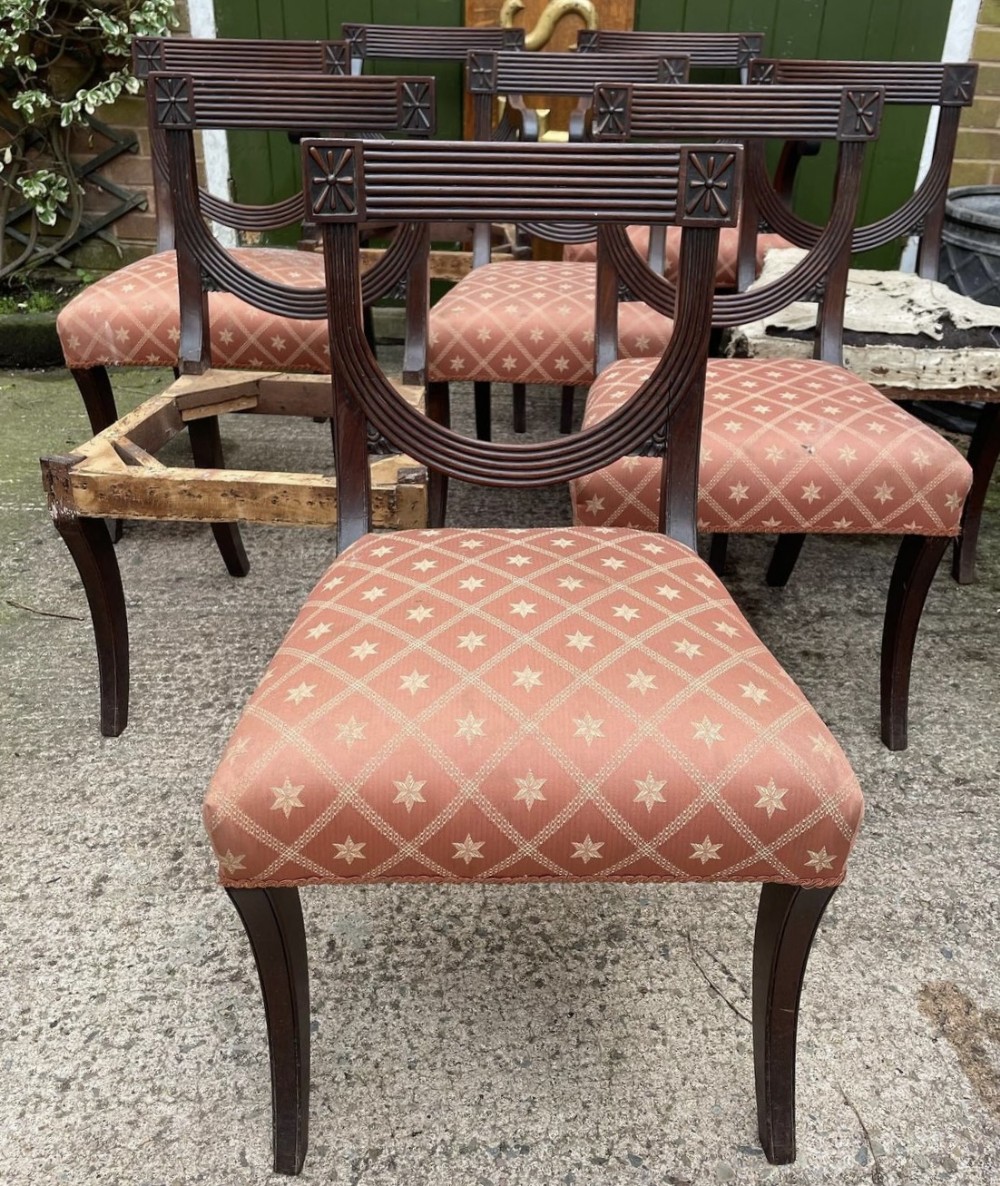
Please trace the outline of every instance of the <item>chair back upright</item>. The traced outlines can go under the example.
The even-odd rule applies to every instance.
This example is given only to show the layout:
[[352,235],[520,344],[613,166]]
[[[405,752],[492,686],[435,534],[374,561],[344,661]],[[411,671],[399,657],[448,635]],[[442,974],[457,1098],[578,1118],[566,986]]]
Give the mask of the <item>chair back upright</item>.
[[[349,47],[347,41],[315,40],[274,40],[235,38],[137,37],[132,44],[133,72],[144,81],[153,72],[174,72],[188,74],[244,74],[248,72],[303,73],[342,76],[350,73]],[[151,121],[149,125],[157,230],[157,251],[170,250],[174,245],[172,206],[170,187],[166,183],[166,162],[164,141],[161,130]],[[203,189],[202,198],[204,211],[217,222],[225,223],[224,203]]]
[[749,63],[762,54],[763,35],[758,33],[724,32],[689,32],[598,29],[581,31],[577,33],[576,51],[583,53],[646,53],[689,56],[692,69],[739,69],[741,81],[746,82]]
[[[758,196],[751,179],[763,177],[770,190],[763,156],[767,138],[831,140],[839,146],[833,198],[828,224],[799,245],[809,248],[803,260],[780,280],[747,292],[716,294],[713,306],[713,325],[724,327],[755,321],[822,288],[821,321],[816,346],[817,357],[837,364],[842,361],[842,313],[863,162],[867,144],[878,136],[884,93],[882,88],[811,85],[750,88],[739,86],[663,86],[606,84],[594,88],[594,140],[653,140],[678,137],[742,139],[747,155],[747,180],[741,226],[756,233]],[[649,283],[626,236],[616,232],[612,240],[615,263],[633,297],[645,301]],[[618,327],[604,317],[599,303],[597,372],[614,360]],[[778,203],[783,213],[775,229],[795,242],[796,222],[786,207]],[[706,209],[722,197],[714,180],[706,176],[700,184]],[[663,311],[673,317],[676,306],[672,299]]]
[[[205,199],[198,182],[195,133],[206,129],[282,131],[300,133],[303,129],[345,128],[359,135],[369,131],[424,139],[435,130],[435,84],[431,77],[364,77],[291,74],[204,75],[153,73],[148,78],[147,100],[150,123],[164,138],[167,177],[173,194],[180,309],[179,367],[183,373],[201,373],[209,367],[211,358],[207,300],[209,290],[229,291],[249,304],[281,316],[318,321],[326,317],[326,295],[323,289],[292,288],[269,280],[241,265],[214,237],[205,220],[216,220],[240,229],[258,231],[301,221],[305,211],[303,194],[263,207]],[[360,297],[366,306],[392,292],[419,258],[424,245],[422,234],[415,227],[400,227],[387,253],[364,275]],[[335,191],[343,184],[343,178],[331,175],[322,182]]]
[[[372,439],[383,438],[436,472],[476,484],[526,488],[563,483],[656,441],[669,497],[668,531],[694,546],[698,443],[719,227],[735,222],[741,189],[742,149],[730,146],[513,143],[416,143],[312,140],[302,143],[308,210],[323,235],[333,387],[339,545],[343,548],[371,529],[367,452]],[[364,337],[359,290],[359,225],[367,219],[406,223],[459,222],[485,218],[500,222],[546,221],[599,222],[599,259],[603,254],[605,232],[635,221],[683,226],[679,286],[682,296],[672,339],[650,378],[620,411],[592,429],[548,442],[515,445],[465,437],[413,409],[386,380]],[[706,175],[717,179],[719,198],[704,211],[697,185]],[[665,281],[649,271],[652,302],[661,303]],[[672,431],[676,417],[688,431],[679,439]]]
[[[884,90],[884,103],[891,106],[929,106],[937,123],[928,171],[914,192],[896,209],[873,222],[854,229],[853,252],[863,252],[888,244],[914,231],[921,233],[916,272],[925,279],[937,279],[946,197],[962,109],[973,102],[978,72],[977,63],[865,61],[819,61],[761,58],[751,63],[749,81],[752,85],[829,84],[864,89],[878,86]],[[787,204],[802,150],[793,143],[786,149],[773,186],[763,184],[760,161],[753,162],[754,192],[762,198],[760,212],[769,224],[776,216],[786,225],[792,225],[778,211],[779,204]],[[803,245],[815,240],[819,228],[797,217],[794,221],[798,241]]]

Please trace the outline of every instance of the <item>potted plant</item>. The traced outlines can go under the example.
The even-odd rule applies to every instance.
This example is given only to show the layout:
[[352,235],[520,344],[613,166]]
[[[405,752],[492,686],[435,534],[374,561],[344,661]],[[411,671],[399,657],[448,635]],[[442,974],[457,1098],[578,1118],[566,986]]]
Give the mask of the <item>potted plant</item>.
[[[59,255],[76,236],[83,214],[83,196],[70,159],[71,130],[123,94],[136,94],[141,87],[131,70],[131,43],[137,35],[161,36],[175,23],[176,0],[2,0],[0,14],[0,279],[19,277]],[[16,228],[16,238],[7,232]]]

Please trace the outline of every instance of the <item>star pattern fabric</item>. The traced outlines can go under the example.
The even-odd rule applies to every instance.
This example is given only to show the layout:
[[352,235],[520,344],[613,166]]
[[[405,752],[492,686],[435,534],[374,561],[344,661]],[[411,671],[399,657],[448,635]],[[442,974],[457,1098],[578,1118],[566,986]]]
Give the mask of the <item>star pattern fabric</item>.
[[[944,438],[844,368],[812,360],[727,360],[709,360],[701,447],[698,527],[705,532],[744,533],[873,533],[957,536],[960,530],[962,510],[973,476],[967,460]],[[575,519],[578,524],[657,529],[660,469],[658,459],[629,457],[571,484]],[[656,360],[616,362],[598,378],[588,395],[583,425],[596,424],[631,395],[652,371]]]
[[[57,330],[67,367],[79,368],[102,366],[176,366],[180,335],[176,254],[171,251],[154,254],[108,275],[80,292],[58,315]],[[271,370],[324,374],[329,372],[329,348],[326,321],[284,318],[248,305],[230,293],[212,292],[208,297],[213,366],[232,369]],[[230,251],[234,259],[263,278],[295,288],[322,288],[325,283],[322,255],[277,248],[249,248]]]
[[227,886],[404,880],[746,880],[822,886],[841,882],[864,805],[846,758],[801,692],[755,636],[722,586],[698,556],[669,538],[625,529],[571,529],[407,531],[363,538],[336,559],[311,593],[235,728],[207,794],[204,817]]
[[[720,231],[716,276],[716,286],[720,288],[735,288],[737,283],[739,238],[739,228],[723,227]],[[665,252],[665,274],[668,279],[676,280],[679,267],[681,227],[668,227],[666,231]],[[767,251],[776,248],[787,248],[791,245],[781,236],[769,233],[758,234],[756,245],[756,270],[759,275]],[[569,244],[564,247],[563,260],[577,262],[593,262],[596,258],[596,242],[579,244]],[[638,253],[644,257],[648,256],[650,235],[648,226],[632,226],[628,228],[629,238]]]
[[[460,380],[563,385],[589,384],[594,378],[596,264],[549,261],[517,261],[486,265],[473,270],[430,309],[428,373],[432,380]],[[619,355],[626,358],[661,355],[669,340],[674,323],[641,302],[629,301],[618,304]]]

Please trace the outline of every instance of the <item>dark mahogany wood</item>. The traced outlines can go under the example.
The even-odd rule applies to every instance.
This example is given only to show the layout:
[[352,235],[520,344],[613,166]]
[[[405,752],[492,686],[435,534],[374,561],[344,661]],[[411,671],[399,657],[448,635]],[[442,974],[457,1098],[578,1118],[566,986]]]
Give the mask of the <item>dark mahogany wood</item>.
[[308,970],[306,938],[298,890],[292,886],[248,889],[226,888],[248,935],[258,972],[264,1004],[270,1057],[272,1100],[273,1166],[275,1172],[291,1175],[300,1174],[308,1145],[310,1069],[310,1023]]
[[[212,416],[188,422],[188,429],[194,462],[197,467],[221,469],[225,467],[218,417]],[[231,522],[211,523],[212,533],[230,576],[241,577],[248,575],[250,564],[243,543],[238,524]]]
[[982,408],[968,448],[967,459],[973,470],[973,483],[963,508],[962,535],[955,541],[952,570],[954,578],[961,584],[971,583],[975,578],[976,554],[979,533],[986,495],[1000,455],[1000,403],[988,403]]
[[772,587],[784,587],[789,580],[806,538],[803,533],[786,533],[778,536],[766,576],[766,583]]
[[65,543],[76,566],[87,598],[96,643],[100,694],[100,729],[104,736],[118,736],[125,728],[128,720],[129,658],[128,624],[120,572],[111,536],[103,519],[80,517],[68,509],[69,499],[61,492],[68,478],[68,468],[81,458],[73,455],[48,457],[41,460],[43,479],[54,525]]
[[907,743],[908,696],[914,646],[922,612],[931,583],[950,540],[945,536],[927,537],[908,535],[903,537],[893,570],[887,601],[883,628],[881,658],[881,733],[883,743],[891,750],[905,750]]
[[791,885],[764,884],[761,891],[754,944],[752,983],[753,1039],[759,1138],[766,1157],[773,1164],[787,1164],[795,1160],[795,1059],[800,996],[811,945],[824,911],[837,887],[809,888]]
[[[737,213],[742,153],[724,145],[705,148],[654,145],[434,144],[316,140],[302,144],[310,214],[322,231],[328,281],[341,547],[370,529],[365,446],[368,422],[393,445],[440,473],[476,483],[526,488],[560,483],[657,441],[664,452],[664,530],[693,546],[697,483],[697,437],[710,327],[706,304],[720,225],[733,225]],[[446,429],[433,409],[425,417],[409,407],[383,377],[364,340],[360,316],[358,225],[370,219],[394,222],[551,220],[584,223],[606,208],[622,233],[629,222],[678,223],[684,227],[680,286],[687,297],[678,310],[671,344],[652,377],[622,411],[584,432],[552,441],[513,446],[462,437]],[[611,225],[599,228],[598,270],[613,298],[618,289],[604,235]],[[653,307],[663,304],[667,282],[651,273]],[[669,444],[671,416],[684,428],[676,445]],[[706,184],[720,197],[703,209]],[[343,315],[357,304],[357,317]]]
[[751,61],[761,55],[763,43],[763,34],[755,33],[725,32],[720,33],[598,29],[578,31],[576,49],[580,53],[606,53],[684,55],[688,56],[692,68],[710,68],[715,69],[736,68],[745,72]]
[[77,384],[82,396],[93,434],[97,435],[116,421],[118,416],[112,388],[106,368],[102,367],[86,368],[71,368],[70,372]]
[[[939,119],[928,172],[916,191],[897,209],[869,224],[854,229],[853,250],[860,253],[890,243],[917,229],[922,234],[917,269],[921,277],[936,280],[948,183],[962,108],[973,103],[978,71],[976,63],[861,61],[823,61],[759,58],[750,64],[750,84],[830,84],[860,88],[882,87],[886,104],[897,106],[924,106],[938,109]],[[819,228],[795,217],[796,241],[804,245],[815,239]],[[799,156],[790,157],[779,189],[789,193]],[[761,210],[768,222],[775,208]]]
[[464,62],[469,50],[522,50],[524,46],[524,30],[520,28],[398,25],[346,22],[342,26],[342,34],[349,45],[353,71],[358,74],[367,60],[388,59],[400,61]]

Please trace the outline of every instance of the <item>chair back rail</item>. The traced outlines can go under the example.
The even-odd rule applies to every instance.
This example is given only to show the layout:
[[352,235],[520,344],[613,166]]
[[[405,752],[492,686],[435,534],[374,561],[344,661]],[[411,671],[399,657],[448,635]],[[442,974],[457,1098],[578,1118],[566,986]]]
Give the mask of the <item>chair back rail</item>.
[[522,50],[524,46],[524,30],[517,28],[485,27],[475,28],[447,26],[429,27],[346,22],[342,26],[342,35],[348,43],[353,73],[359,73],[365,61],[380,58],[441,62],[451,61],[464,62],[469,50]]
[[[922,234],[917,264],[918,275],[931,280],[937,277],[945,204],[962,108],[973,103],[978,72],[976,63],[861,61],[817,61],[786,59],[758,59],[751,64],[749,82],[758,85],[784,85],[811,82],[857,87],[880,86],[885,90],[885,104],[903,106],[920,105],[938,108],[939,116],[929,169],[919,186],[903,204],[878,220],[855,229],[852,242],[854,252],[864,252],[892,242],[915,230]],[[780,164],[774,187],[762,185],[759,160],[752,163],[754,191],[763,195],[760,212],[765,220],[796,228],[794,237],[781,228],[781,233],[805,245],[815,240],[820,228],[792,215],[790,222],[784,197],[790,195],[800,154],[790,145]]]
[[[540,131],[537,112],[524,100],[527,94],[576,95],[579,100],[569,119],[569,140],[578,142],[586,138],[594,85],[602,81],[686,83],[690,66],[687,57],[662,55],[549,53],[531,54],[489,51],[469,51],[466,64],[466,85],[472,99],[475,140],[508,138],[492,126],[497,98],[506,100],[502,124],[510,124],[512,111],[520,121],[520,138],[537,141]],[[593,240],[595,227],[576,223],[548,223],[530,220],[521,224],[521,230],[536,237],[563,244]],[[474,230],[473,267],[489,261],[489,226],[479,223]]]
[[242,72],[281,71],[343,75],[350,73],[350,54],[347,40],[276,40],[237,38],[137,37],[132,44],[133,69],[137,77],[144,78],[153,72],[216,73],[237,69]]
[[[180,369],[186,373],[200,373],[210,364],[206,292],[212,288],[230,292],[251,304],[281,316],[320,321],[327,316],[325,289],[295,289],[267,280],[239,264],[215,239],[205,222],[214,216],[215,204],[206,203],[198,185],[194,133],[207,128],[295,131],[328,127],[391,132],[416,125],[419,135],[425,135],[425,116],[433,131],[435,90],[433,78],[369,78],[284,74],[250,74],[229,77],[152,73],[147,88],[150,123],[164,139],[166,171],[173,197],[181,312]],[[401,226],[387,251],[362,279],[362,298],[366,306],[392,292],[419,258],[425,241],[421,229]],[[234,203],[226,207],[240,215],[237,225],[253,225],[261,211]],[[301,193],[281,206],[299,220],[306,211]],[[264,207],[264,221],[276,207]]]
[[[166,182],[168,171],[163,131],[165,117],[177,107],[188,113],[193,129],[278,130],[297,136],[329,130],[363,134],[370,132],[427,136],[435,130],[434,81],[431,77],[365,78],[298,73],[259,73],[233,68],[215,73],[155,73],[149,76],[147,90],[148,121],[156,166],[159,251],[174,246],[173,190]],[[302,218],[301,193],[269,205],[249,206],[219,198],[201,190],[201,212],[208,218],[235,229],[255,231],[288,225]]]
[[[133,69],[137,77],[145,79],[153,72],[230,75],[234,73],[265,72],[346,75],[350,73],[350,58],[347,41],[313,40],[267,40],[244,38],[137,37],[132,44]],[[203,191],[203,204],[207,215],[217,222],[246,230],[256,230],[287,225],[299,217],[299,199],[258,208],[250,222],[228,202]],[[156,126],[150,121],[151,150],[157,222],[157,250],[169,250],[173,244],[170,191],[165,182],[166,168],[164,141]]]
[[[750,292],[715,295],[712,317],[716,326],[731,326],[754,321],[823,286],[824,294],[816,354],[827,361],[841,361],[842,330],[840,320],[849,264],[848,246],[855,218],[865,147],[879,132],[883,93],[878,87],[785,86],[759,89],[755,97],[743,86],[713,87],[686,86],[598,85],[594,94],[595,140],[698,136],[745,137],[748,163],[763,156],[765,138],[787,136],[789,127],[809,128],[808,137],[838,142],[835,200],[828,223],[813,240],[801,264],[779,280]],[[672,317],[678,308],[672,286],[653,288],[623,234],[609,236],[608,249],[631,294]],[[614,324],[598,323],[597,370],[601,371],[614,357],[617,329]],[[745,234],[756,235],[757,209],[749,171],[741,227]],[[706,202],[715,190],[706,184]],[[763,106],[756,100],[768,95]]]
[[[308,211],[322,233],[326,265],[333,393],[339,543],[342,548],[371,528],[367,449],[372,432],[439,472],[479,484],[526,487],[554,484],[585,473],[656,440],[665,457],[667,528],[686,543],[694,544],[698,438],[719,226],[734,223],[741,186],[742,150],[730,146],[622,145],[353,142],[341,140],[311,140],[303,142],[303,164]],[[393,221],[536,220],[593,221],[595,215],[619,225],[648,220],[684,226],[679,285],[684,297],[670,344],[650,379],[618,413],[591,429],[555,441],[514,445],[464,437],[407,407],[383,376],[363,335],[358,276],[359,223],[376,217]],[[708,171],[726,182],[719,201],[703,212],[699,182]],[[614,295],[615,279],[599,242],[599,288]],[[673,448],[668,426],[674,413],[681,416],[688,435]],[[651,273],[653,286],[664,281]]]
[[570,118],[570,140],[583,140],[586,127],[585,118],[595,84],[600,82],[647,83],[682,83],[688,79],[689,61],[682,55],[644,54],[627,53],[583,55],[575,53],[521,53],[471,50],[466,59],[466,87],[472,98],[475,139],[484,140],[493,137],[492,124],[495,100],[503,98],[520,113],[522,123],[521,138],[538,139],[537,115],[523,99],[530,94],[577,96],[580,101]]
[[576,50],[582,53],[648,53],[689,56],[692,68],[738,68],[744,71],[751,61],[761,55],[763,46],[763,34],[732,32],[658,32],[654,31],[597,29],[580,31],[577,35]]

